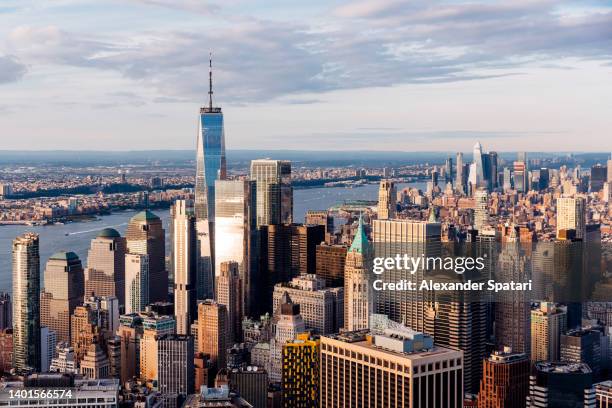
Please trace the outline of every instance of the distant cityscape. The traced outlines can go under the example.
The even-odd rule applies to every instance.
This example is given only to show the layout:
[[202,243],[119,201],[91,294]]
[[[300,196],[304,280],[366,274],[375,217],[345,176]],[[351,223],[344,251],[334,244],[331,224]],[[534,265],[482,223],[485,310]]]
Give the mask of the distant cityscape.
[[[420,407],[443,408],[608,407],[612,400],[612,158],[585,165],[574,155],[533,156],[522,151],[510,160],[475,141],[470,154],[459,152],[441,160],[374,166],[297,166],[290,160],[255,158],[246,165],[227,166],[224,111],[213,104],[212,69],[208,103],[200,108],[194,162],[180,165],[114,166],[5,165],[0,175],[0,224],[34,226],[87,221],[121,209],[136,209],[123,236],[114,228],[102,228],[90,242],[86,260],[69,248],[54,254],[41,266],[41,236],[29,231],[12,238],[12,292],[0,294],[0,406],[177,408],[214,407]],[[486,274],[509,280],[534,279],[535,293],[508,293],[486,300],[462,291],[374,291],[372,259],[396,254],[465,256],[486,253]],[[309,208],[302,223],[295,220],[294,190],[310,188],[359,188],[376,183],[378,199],[346,200],[330,208]],[[391,269],[381,274],[384,282],[421,280],[440,271],[421,269],[410,274]],[[165,224],[156,212],[169,207],[169,222]],[[424,190],[410,185],[414,181],[426,182]]]

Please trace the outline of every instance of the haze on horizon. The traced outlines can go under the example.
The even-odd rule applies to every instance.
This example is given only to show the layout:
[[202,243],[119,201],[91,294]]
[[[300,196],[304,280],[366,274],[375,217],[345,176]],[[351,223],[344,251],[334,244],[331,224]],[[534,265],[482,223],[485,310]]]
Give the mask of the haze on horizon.
[[292,150],[468,151],[478,139],[488,151],[612,151],[612,3],[606,1],[520,0],[509,2],[370,0],[355,2],[336,0],[210,1],[188,0],[3,0],[0,5],[0,150],[125,150],[194,149],[198,109],[206,101],[209,50],[214,53],[214,101],[224,107],[227,149]]

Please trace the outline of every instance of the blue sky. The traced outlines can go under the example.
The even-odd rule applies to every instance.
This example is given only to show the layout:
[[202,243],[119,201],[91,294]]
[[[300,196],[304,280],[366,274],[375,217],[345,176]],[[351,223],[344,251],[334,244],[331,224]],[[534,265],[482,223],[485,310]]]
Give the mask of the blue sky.
[[195,147],[198,107],[206,101],[208,53],[214,52],[215,100],[225,111],[227,147],[237,149],[355,149],[423,151],[440,150],[469,150],[477,138],[491,150],[612,151],[612,1],[517,0],[509,2],[370,0],[362,1],[232,0],[216,1],[188,0],[1,0],[0,5],[0,149],[187,149]]

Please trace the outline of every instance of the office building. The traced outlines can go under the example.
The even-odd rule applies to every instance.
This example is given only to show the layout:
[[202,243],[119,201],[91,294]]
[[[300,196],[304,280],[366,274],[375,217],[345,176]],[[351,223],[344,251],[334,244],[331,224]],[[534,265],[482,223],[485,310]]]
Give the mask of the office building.
[[231,388],[233,389],[242,397],[254,407],[267,407],[268,373],[263,369],[256,366],[249,366],[230,370],[230,380]]
[[248,315],[259,306],[255,304],[259,287],[259,283],[257,251],[256,204],[256,186],[254,181],[242,180],[217,180],[216,185],[216,207],[215,236],[216,247],[215,260],[215,273],[218,278],[221,274],[221,265],[225,262],[236,262],[238,267],[237,271],[244,290],[243,307],[244,313]]
[[369,328],[369,317],[373,312],[373,303],[374,299],[372,287],[369,280],[373,252],[364,228],[362,216],[360,217],[358,227],[355,236],[346,256],[344,275],[344,327],[349,331],[355,331]]
[[482,188],[478,188],[475,193],[475,199],[474,222],[474,228],[479,231],[489,224],[489,205],[488,200],[489,198],[487,189]]
[[162,395],[169,395],[176,394],[180,396],[179,399],[183,399],[194,391],[194,342],[192,336],[174,335],[167,334],[158,337],[157,341],[158,353],[158,365],[157,369],[158,373],[158,388]]
[[378,220],[386,220],[390,219],[395,218],[396,210],[397,202],[396,204],[397,196],[395,187],[395,183],[389,180],[381,180],[379,189],[378,200]]
[[163,228],[161,219],[149,210],[145,210],[137,214],[130,220],[125,234],[127,247],[127,251],[132,254],[144,255],[148,256],[148,282],[149,286],[148,290],[149,302],[166,301],[168,298],[168,275],[165,264],[165,232]]
[[110,364],[107,356],[105,352],[96,341],[88,346],[88,350],[80,364],[80,372],[86,379],[101,379],[110,377]]
[[334,219],[332,215],[326,210],[307,210],[304,224],[309,225],[322,225],[326,227],[325,230],[326,235],[334,233]]
[[464,170],[463,153],[459,152],[456,155],[456,170],[455,174],[456,178],[455,183],[455,190],[460,193],[465,193]]
[[462,352],[435,346],[430,336],[397,326],[378,333],[370,333],[366,331],[348,332],[334,336],[322,336],[320,340],[320,376],[320,403],[322,407],[347,407],[398,408],[403,407],[440,408],[461,407],[463,401]]
[[282,354],[282,406],[286,408],[319,408],[319,340],[311,338],[309,333],[302,333],[297,335],[296,339],[288,342],[283,345]]
[[318,334],[328,334],[338,332],[340,328],[344,327],[344,288],[326,288],[324,280],[312,274],[307,274],[292,279],[290,282],[276,284],[273,297],[273,308],[276,316],[280,313],[281,305],[287,297],[293,302],[300,305],[300,311],[304,322],[307,328]]
[[561,230],[576,230],[576,239],[585,240],[586,238],[586,203],[584,198],[580,197],[571,198],[569,197],[561,197],[557,199],[557,212],[556,225],[557,237],[559,237]]
[[593,388],[593,379],[591,369],[585,364],[571,364],[559,362],[539,362],[534,365],[530,378],[529,391],[526,408],[551,408],[564,407],[595,408],[595,391]]
[[347,251],[347,246],[343,245],[332,245],[324,243],[316,246],[316,275],[325,280],[325,285],[328,287],[335,287],[344,286],[344,274]]
[[607,166],[603,166],[599,164],[597,164],[591,167],[590,184],[590,192],[597,192],[601,191],[604,185],[607,181],[608,175],[608,170]]
[[12,306],[11,297],[9,293],[0,292],[0,331],[8,328],[12,328]]
[[140,343],[143,333],[142,320],[142,316],[138,314],[130,314],[120,316],[120,324],[116,334],[120,339],[120,375],[121,383],[124,383],[140,375]]
[[555,306],[555,304],[547,302],[542,302],[539,308],[531,311],[531,362],[544,361],[559,361],[560,353],[560,335],[567,330],[567,309]]
[[41,358],[41,365],[40,372],[48,372],[54,355],[57,342],[57,337],[55,332],[49,328],[45,326],[41,326],[41,348],[40,352]]
[[504,350],[493,352],[490,357],[483,361],[483,377],[480,383],[480,387],[478,395],[478,408],[524,408],[529,389],[529,385],[530,363],[528,357],[522,353],[513,353],[509,347]]
[[74,252],[59,252],[52,255],[48,261],[44,273],[45,286],[40,294],[40,313],[41,325],[47,326],[56,333],[58,342],[69,342],[71,338],[70,323],[70,317],[77,306],[83,303],[84,297],[84,271],[80,260]]
[[55,372],[65,374],[78,374],[78,368],[73,349],[69,344],[65,342],[61,342],[56,345],[56,351],[57,357],[53,358],[48,372]]
[[189,334],[189,329],[197,315],[197,294],[196,283],[198,268],[198,256],[196,222],[195,216],[188,200],[177,200],[172,208],[173,248],[172,252],[174,272],[174,303],[177,334],[185,335]]
[[125,259],[125,314],[135,313],[143,311],[149,303],[149,291],[150,285],[149,268],[149,259],[148,255],[127,253]]
[[265,289],[261,307],[261,313],[272,312],[272,299],[274,287],[277,283],[288,282],[294,277],[305,274],[316,274],[316,247],[324,241],[324,233],[325,227],[317,225],[282,224],[284,225],[270,225],[259,230],[267,232],[261,237],[268,245],[261,244],[262,250],[261,257],[267,258],[267,272],[262,277],[262,284]]
[[13,352],[14,358],[13,367],[19,372],[26,372],[30,370],[40,371],[41,357],[40,353],[41,347],[40,298],[40,270],[39,235],[32,233],[26,233],[13,240],[12,247],[12,282],[13,308],[12,312],[13,324]]
[[125,265],[126,243],[125,238],[121,237],[117,231],[111,228],[105,228],[100,232],[96,238],[91,241],[91,245],[88,252],[87,265],[85,272],[85,296],[114,296],[118,298],[120,306],[125,304]]
[[296,338],[298,334],[306,331],[306,327],[303,319],[300,313],[300,305],[294,303],[285,295],[280,306],[280,313],[275,328],[274,336],[270,342],[270,368],[269,366],[270,381],[277,383],[281,381],[282,377],[282,355],[283,345]]
[[240,342],[242,338],[242,321],[244,317],[244,293],[243,282],[240,275],[238,263],[233,261],[227,261],[219,264],[219,273],[216,286],[217,294],[216,299],[219,304],[224,305],[227,312],[226,323],[227,321],[227,345],[231,345],[235,342]]
[[101,342],[103,337],[102,336],[101,329],[98,324],[99,321],[97,312],[89,305],[82,305],[76,307],[71,317],[70,323],[72,328],[71,331],[71,345],[74,350],[76,359],[79,364],[88,350],[90,345],[95,342]]
[[0,330],[0,375],[5,373],[9,373],[13,368],[13,332],[12,328],[7,328]]
[[[76,379],[72,376],[67,376],[57,373],[51,374],[35,374],[36,382],[31,379],[13,381],[0,383],[0,406],[10,406],[16,408],[44,407],[49,408],[90,408],[94,406],[98,408],[115,408],[119,406],[119,400],[120,384],[118,379],[111,379],[94,380],[86,379]],[[20,399],[10,398],[11,394],[32,382],[39,385],[32,385],[39,389],[54,387],[71,390],[70,394],[66,393],[62,399]]]
[[592,369],[594,381],[599,379],[602,368],[603,356],[606,350],[602,350],[602,334],[599,330],[593,329],[575,329],[561,335],[560,344],[560,361],[568,363],[585,363]]
[[228,314],[226,306],[210,299],[198,303],[198,317],[197,321],[198,329],[198,344],[197,351],[209,355],[211,366],[215,372],[226,367],[226,352],[228,348],[227,339],[228,324],[227,319]]
[[[421,221],[399,219],[397,220],[373,220],[373,237],[374,257],[393,257],[406,254],[410,257],[433,257],[440,256],[441,250],[441,224],[435,220]],[[426,314],[426,307],[428,291],[396,291],[387,290],[376,292],[374,302],[375,312],[389,316],[394,321],[403,323],[414,330],[423,331]],[[399,270],[394,268],[386,269],[376,278],[386,282],[413,281],[416,286],[420,284],[429,271],[421,265],[415,271]]]
[[612,381],[608,380],[608,381],[601,382],[594,385],[596,402],[595,406],[598,408],[612,408]]
[[266,225],[286,224],[293,222],[293,192],[291,184],[291,162],[279,160],[261,159],[251,161],[250,175],[250,179],[256,182],[256,204],[257,226]]
[[152,314],[142,315],[142,333],[139,346],[140,368],[140,378],[147,381],[158,380],[158,337],[161,336],[175,334],[176,330],[176,322],[173,316],[158,315]]

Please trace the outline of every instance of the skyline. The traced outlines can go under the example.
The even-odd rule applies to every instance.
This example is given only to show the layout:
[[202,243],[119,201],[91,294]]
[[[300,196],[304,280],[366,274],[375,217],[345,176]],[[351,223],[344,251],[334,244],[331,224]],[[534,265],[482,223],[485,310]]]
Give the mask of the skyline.
[[209,51],[213,52],[215,100],[226,112],[227,151],[240,149],[301,150],[315,146],[321,150],[440,151],[466,151],[478,138],[489,150],[514,151],[524,138],[530,141],[521,151],[610,151],[612,95],[607,90],[612,78],[612,6],[608,2],[524,1],[507,4],[440,2],[423,5],[402,1],[275,3],[265,5],[237,0],[220,4],[185,1],[146,0],[121,2],[63,0],[52,4],[38,1],[5,1],[0,8],[0,119],[4,149],[64,150],[78,146],[87,150],[193,149],[195,145],[198,108],[207,102]]

